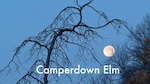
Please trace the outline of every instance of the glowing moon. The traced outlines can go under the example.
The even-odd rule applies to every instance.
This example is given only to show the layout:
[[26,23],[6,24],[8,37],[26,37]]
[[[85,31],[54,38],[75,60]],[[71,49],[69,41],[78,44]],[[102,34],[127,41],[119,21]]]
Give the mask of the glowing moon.
[[115,51],[116,50],[112,47],[114,46],[108,45],[104,47],[103,52],[106,57],[112,57],[114,55]]

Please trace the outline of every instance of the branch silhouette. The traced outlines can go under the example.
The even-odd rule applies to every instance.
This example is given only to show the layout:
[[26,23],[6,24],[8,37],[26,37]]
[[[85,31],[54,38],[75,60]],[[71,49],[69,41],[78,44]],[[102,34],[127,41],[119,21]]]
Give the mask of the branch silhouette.
[[[47,52],[46,56],[42,55],[36,56],[36,60],[32,65],[27,74],[18,80],[17,84],[28,83],[34,82],[37,83],[43,84],[47,84],[51,82],[51,78],[50,80],[49,77],[53,78],[57,82],[59,82],[59,77],[55,75],[44,74],[42,77],[37,74],[34,70],[35,70],[35,68],[39,63],[44,65],[45,68],[49,68],[53,66],[61,67],[63,68],[72,66],[72,63],[69,58],[66,51],[64,50],[69,47],[67,46],[70,44],[78,47],[78,51],[76,55],[80,58],[86,63],[84,60],[85,59],[84,52],[89,53],[94,60],[100,65],[101,65],[100,61],[98,60],[94,50],[94,48],[91,44],[91,40],[92,41],[96,38],[100,38],[101,40],[102,36],[95,30],[103,28],[109,25],[113,26],[117,31],[118,31],[121,26],[127,25],[125,21],[119,19],[115,19],[109,20],[108,19],[104,12],[100,11],[96,9],[92,6],[90,4],[95,0],[90,0],[86,3],[82,5],[79,4],[79,0],[75,0],[75,4],[78,6],[69,6],[65,8],[61,11],[59,13],[51,24],[37,35],[38,36],[34,36],[30,37],[22,42],[20,46],[17,47],[14,54],[12,59],[5,68],[1,70],[0,73],[5,72],[3,71],[8,70],[8,73],[11,72],[11,63],[15,64],[17,70],[23,63],[20,61],[18,56],[23,47],[27,45],[27,43],[33,43],[32,47],[28,50],[28,51],[30,55],[25,62],[26,64],[30,58],[34,56],[35,53],[39,53],[41,54],[45,51]],[[86,7],[92,9],[94,12],[104,19],[105,19],[105,24],[97,26],[90,26],[90,24],[86,24],[83,20],[83,16],[84,16],[82,13],[85,8]],[[73,82],[71,77],[68,75],[66,75],[68,79],[69,79]],[[77,23],[74,19],[78,19]],[[15,59],[19,59],[17,63]],[[60,61],[57,60],[62,60],[60,64]],[[100,18],[97,22],[99,22]],[[81,82],[82,78],[81,80],[78,82]]]

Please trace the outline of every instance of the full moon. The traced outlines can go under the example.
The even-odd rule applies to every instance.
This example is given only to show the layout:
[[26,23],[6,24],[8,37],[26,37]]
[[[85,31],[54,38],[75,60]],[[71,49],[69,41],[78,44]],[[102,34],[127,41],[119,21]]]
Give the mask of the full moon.
[[112,57],[114,55],[115,51],[116,50],[112,47],[114,46],[108,45],[104,47],[103,52],[106,57]]

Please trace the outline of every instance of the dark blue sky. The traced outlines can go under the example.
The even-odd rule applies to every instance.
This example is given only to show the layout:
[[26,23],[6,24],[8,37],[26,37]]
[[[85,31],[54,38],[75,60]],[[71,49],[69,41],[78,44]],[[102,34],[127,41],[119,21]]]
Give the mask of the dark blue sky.
[[[73,1],[71,0],[21,0],[0,0],[0,69],[2,69],[9,62],[13,55],[14,51],[13,51],[17,46],[21,44],[21,42],[30,36],[32,36],[36,35],[45,28],[49,25],[50,25],[56,16],[64,7],[72,5],[75,5]],[[106,14],[110,19],[117,18],[121,19],[127,22],[129,26],[135,28],[138,23],[142,20],[143,16],[150,12],[149,7],[150,9],[150,4],[149,6],[150,1],[148,0],[123,0],[125,1],[117,0],[113,0],[109,1],[103,0],[95,0],[91,5],[99,10],[100,10],[106,13]],[[119,45],[125,41],[127,41],[126,38],[127,33],[128,35],[128,31],[124,28],[120,29],[121,34],[117,35],[115,30],[112,28],[106,27],[108,28],[98,30],[99,34],[106,38],[102,40],[98,40],[99,46],[95,45],[96,47],[96,53],[99,57],[102,62],[105,58],[102,52],[103,47],[109,44],[114,45]],[[5,84],[14,84],[19,77],[19,75],[18,74],[16,78],[16,72],[9,75],[7,77],[3,78],[4,75],[0,75],[0,83]],[[85,18],[87,18],[89,24],[95,25],[94,24],[96,23],[92,20],[96,19],[90,14],[91,10],[86,10],[86,12],[88,12],[85,16]]]

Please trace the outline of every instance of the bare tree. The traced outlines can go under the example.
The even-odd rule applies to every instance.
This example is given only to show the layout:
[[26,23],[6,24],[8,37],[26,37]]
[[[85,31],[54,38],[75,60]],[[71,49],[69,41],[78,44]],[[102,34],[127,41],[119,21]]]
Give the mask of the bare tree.
[[[124,44],[123,45],[118,47],[116,55],[110,59],[106,61],[106,63],[110,63],[115,66],[119,67],[121,72],[120,76],[116,81],[123,84],[149,84],[150,76],[149,77],[150,71],[149,72],[150,68],[150,15],[147,15],[140,24],[138,24],[135,30],[130,30],[131,32],[129,36],[129,40]],[[113,76],[112,78],[114,78]]]
[[[148,84],[150,81],[149,82],[150,78],[150,75],[149,77],[150,71],[149,72],[150,68],[150,61],[149,63],[150,59],[150,14],[147,14],[144,18],[142,22],[141,23],[137,25],[136,30],[133,31],[135,35],[131,34],[130,37],[132,40],[132,42],[135,42],[131,45],[133,46],[132,49],[130,48],[131,51],[130,52],[131,55],[129,56],[132,56],[133,63],[132,67],[134,65],[135,68],[133,69],[135,69],[134,72],[133,72],[131,77],[127,79],[129,81],[126,83],[130,84],[134,83],[139,84]],[[135,36],[136,34],[136,38]]]
[[[14,54],[12,59],[8,64],[1,72],[8,70],[8,73],[11,72],[11,64],[14,64],[17,70],[22,66],[24,62],[21,61],[20,58],[19,54],[23,48],[28,44],[26,43],[31,43],[32,47],[28,50],[29,56],[25,61],[26,64],[31,58],[34,58],[35,60],[31,67],[28,71],[17,83],[17,84],[24,83],[28,84],[32,82],[33,83],[47,84],[51,82],[52,79],[56,79],[54,80],[58,83],[60,78],[56,75],[52,75],[46,74],[42,75],[42,76],[36,73],[35,69],[37,65],[42,64],[43,64],[45,68],[49,68],[54,66],[63,68],[72,66],[72,62],[70,60],[68,55],[67,54],[66,50],[68,47],[68,45],[73,45],[78,47],[78,52],[76,52],[77,59],[82,59],[80,60],[84,61],[85,57],[84,53],[88,53],[97,63],[101,64],[96,57],[96,55],[94,49],[91,44],[92,40],[94,42],[96,38],[102,38],[100,34],[96,31],[109,25],[113,26],[118,32],[119,28],[126,25],[126,22],[123,21],[119,19],[115,19],[109,20],[105,13],[96,9],[92,6],[90,4],[95,0],[90,0],[86,3],[82,5],[79,4],[80,0],[75,0],[75,2],[76,6],[69,6],[65,8],[61,11],[59,13],[52,23],[46,28],[42,31],[36,36],[32,36],[23,41],[20,46],[17,47]],[[100,17],[97,21],[98,24],[95,26],[91,26],[90,24],[86,24],[84,21],[83,16],[84,16],[83,11],[85,8],[92,9],[94,13],[95,13]],[[102,25],[99,24],[101,19],[105,19],[105,23]],[[66,75],[70,80],[72,80],[70,76]]]

